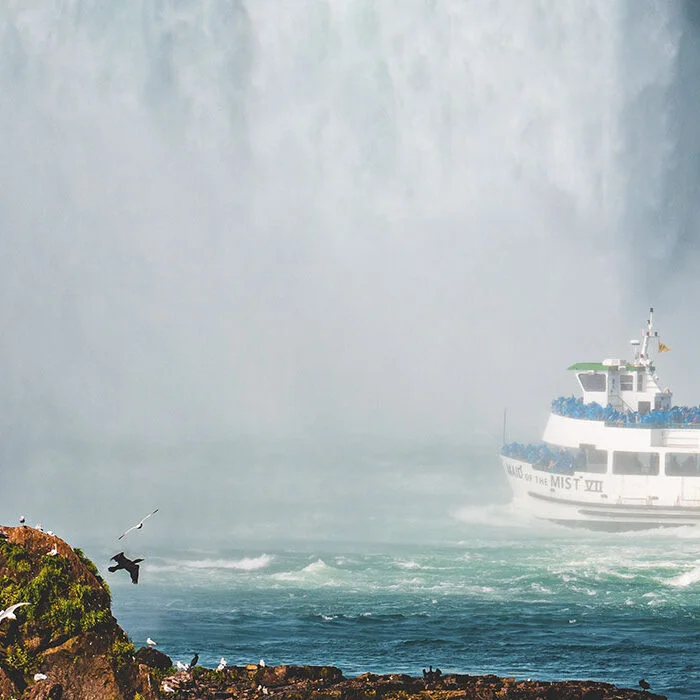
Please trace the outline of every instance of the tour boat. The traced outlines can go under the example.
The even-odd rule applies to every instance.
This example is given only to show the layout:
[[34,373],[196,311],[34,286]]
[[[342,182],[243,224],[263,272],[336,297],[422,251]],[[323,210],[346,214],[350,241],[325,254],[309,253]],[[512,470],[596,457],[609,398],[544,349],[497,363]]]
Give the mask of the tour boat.
[[700,523],[700,407],[673,406],[671,391],[661,388],[651,353],[670,350],[653,330],[653,307],[640,340],[632,340],[634,360],[605,359],[601,362],[584,362],[570,365],[582,396],[554,399],[541,443],[526,445],[514,443],[504,445],[501,451],[502,464],[514,495],[514,502],[536,517],[563,524],[605,530],[632,530],[662,527],[694,526]]

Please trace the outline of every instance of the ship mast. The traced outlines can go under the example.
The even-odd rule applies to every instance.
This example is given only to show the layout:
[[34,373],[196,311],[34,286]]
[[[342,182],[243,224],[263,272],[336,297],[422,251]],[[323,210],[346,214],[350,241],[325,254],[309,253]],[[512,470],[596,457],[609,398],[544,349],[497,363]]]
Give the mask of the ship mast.
[[651,364],[651,360],[649,357],[647,352],[649,340],[652,337],[658,338],[658,332],[653,330],[653,314],[654,310],[652,306],[649,311],[649,318],[647,322],[647,331],[643,334],[639,357],[640,364],[647,368],[649,368]]

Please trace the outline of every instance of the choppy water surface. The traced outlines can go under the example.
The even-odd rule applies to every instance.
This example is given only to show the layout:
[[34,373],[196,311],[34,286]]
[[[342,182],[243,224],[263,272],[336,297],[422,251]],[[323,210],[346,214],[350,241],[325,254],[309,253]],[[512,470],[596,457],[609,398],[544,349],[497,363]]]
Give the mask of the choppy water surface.
[[623,536],[581,534],[554,528],[524,536],[515,530],[471,525],[471,539],[443,546],[317,545],[169,552],[150,557],[143,569],[139,587],[106,573],[113,591],[115,613],[138,647],[151,635],[172,658],[187,661],[196,650],[203,665],[214,666],[222,655],[232,664],[255,662],[262,657],[269,663],[334,664],[350,676],[367,671],[419,673],[431,663],[446,672],[488,673],[545,679],[592,678],[635,688],[640,677],[648,678],[654,689],[674,697],[700,697],[700,664],[694,659],[698,640],[698,591],[700,587],[700,538],[690,531]]

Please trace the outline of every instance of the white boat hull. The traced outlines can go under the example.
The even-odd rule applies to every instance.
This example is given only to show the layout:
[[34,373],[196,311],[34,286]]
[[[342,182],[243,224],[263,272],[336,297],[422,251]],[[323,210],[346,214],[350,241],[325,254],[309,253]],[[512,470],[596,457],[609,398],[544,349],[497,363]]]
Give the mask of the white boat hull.
[[532,464],[517,458],[501,455],[502,464],[517,503],[524,510],[535,517],[567,525],[614,531],[646,529],[665,527],[695,526],[700,524],[700,487],[698,478],[619,475],[604,473],[575,472],[566,474],[536,469]]

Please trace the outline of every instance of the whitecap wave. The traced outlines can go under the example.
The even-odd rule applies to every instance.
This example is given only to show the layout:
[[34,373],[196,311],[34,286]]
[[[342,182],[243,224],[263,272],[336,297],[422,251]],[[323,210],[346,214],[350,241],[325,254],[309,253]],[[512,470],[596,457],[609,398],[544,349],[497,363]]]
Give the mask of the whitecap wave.
[[700,581],[700,565],[691,570],[678,575],[665,582],[670,586],[680,588],[684,588],[694,584]]
[[398,567],[404,569],[420,569],[425,568],[415,561],[409,560],[407,561],[403,560],[398,560],[393,563]]
[[274,579],[279,581],[299,583],[305,583],[327,585],[332,585],[334,582],[334,578],[342,573],[337,569],[327,564],[320,558],[299,570],[280,572],[273,575]]
[[185,563],[185,565],[192,568],[213,569],[230,569],[246,571],[252,571],[261,569],[266,567],[272,562],[273,557],[267,554],[263,554],[257,557],[246,557],[234,560],[224,559],[207,559],[190,561]]
[[239,559],[213,559],[183,560],[168,562],[161,564],[150,565],[149,569],[152,571],[167,572],[177,571],[182,569],[191,570],[199,570],[216,569],[246,571],[253,571],[265,568],[273,561],[273,556],[267,554],[263,554],[257,557],[246,557]]

